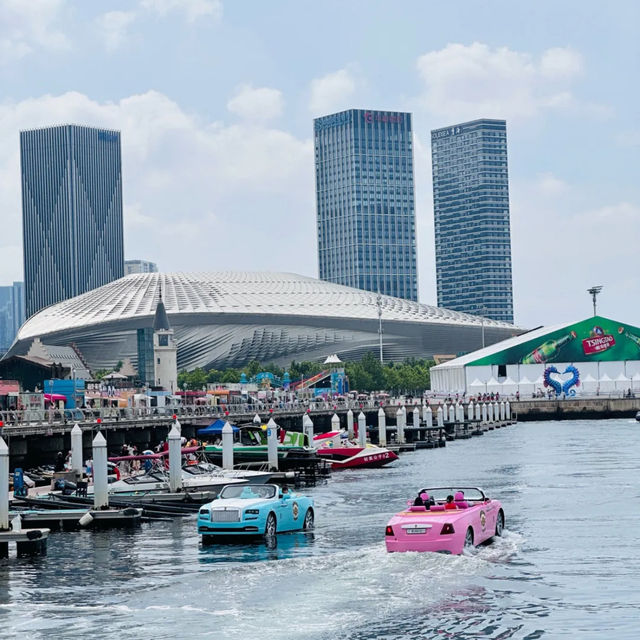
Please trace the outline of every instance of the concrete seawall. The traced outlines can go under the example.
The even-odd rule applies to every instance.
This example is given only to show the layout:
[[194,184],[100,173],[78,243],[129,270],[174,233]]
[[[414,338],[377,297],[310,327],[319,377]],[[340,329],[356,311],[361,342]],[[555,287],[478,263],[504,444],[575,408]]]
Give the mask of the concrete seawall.
[[511,406],[519,421],[549,420],[623,418],[633,418],[640,409],[640,398],[628,398],[630,399],[597,397],[586,399],[581,398],[558,400],[530,400],[512,401]]

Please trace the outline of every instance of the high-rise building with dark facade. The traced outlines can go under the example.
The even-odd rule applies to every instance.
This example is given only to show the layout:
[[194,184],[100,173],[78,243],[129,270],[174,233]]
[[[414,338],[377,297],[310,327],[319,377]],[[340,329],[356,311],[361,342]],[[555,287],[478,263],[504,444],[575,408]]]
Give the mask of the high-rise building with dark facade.
[[431,131],[437,295],[438,306],[513,324],[513,304],[506,124],[504,120],[481,119]]
[[42,308],[85,292],[122,277],[124,271],[121,158],[120,132],[74,125],[62,125],[20,132],[23,215],[24,268],[26,315],[30,317]]
[[24,288],[23,282],[13,282],[13,286],[0,286],[0,354],[6,352],[11,345],[25,319]]
[[410,113],[351,109],[314,120],[319,276],[322,280],[416,301],[418,296],[416,253],[412,121]]

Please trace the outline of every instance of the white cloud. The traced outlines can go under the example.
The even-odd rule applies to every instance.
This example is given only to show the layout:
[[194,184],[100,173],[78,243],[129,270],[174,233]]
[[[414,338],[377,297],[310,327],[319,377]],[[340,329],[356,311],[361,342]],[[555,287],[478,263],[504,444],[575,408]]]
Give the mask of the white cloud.
[[254,88],[250,85],[243,85],[238,88],[235,96],[227,102],[227,106],[228,110],[244,119],[251,121],[265,122],[278,117],[282,114],[284,103],[282,94],[279,90],[266,87],[258,88]]
[[630,202],[590,203],[584,188],[569,184],[551,174],[545,174],[532,181],[511,181],[511,210],[512,244],[516,322],[528,327],[555,322],[577,320],[590,314],[591,303],[585,289],[597,283],[604,286],[599,307],[604,316],[621,319],[637,316],[639,311],[640,283],[634,268],[637,254],[637,231],[640,227],[640,205]]
[[353,73],[347,69],[340,69],[340,70],[312,80],[310,88],[310,98],[309,107],[314,116],[318,116],[352,107],[352,98],[356,90],[356,79]]
[[129,27],[136,18],[135,12],[113,11],[104,14],[98,17],[96,21],[104,41],[107,51],[114,51],[120,47],[126,38]]
[[312,275],[316,274],[316,252],[313,177],[313,148],[311,140],[300,139],[280,129],[241,123],[232,125],[204,122],[161,93],[149,91],[114,102],[97,102],[78,92],[0,104],[0,209],[3,213],[3,233],[0,237],[0,252],[18,259],[0,261],[0,283],[22,278],[21,241],[21,207],[18,130],[61,122],[72,122],[121,130],[123,149],[123,184],[125,219],[125,256],[154,260],[165,270],[267,269],[296,271]]
[[140,4],[142,8],[153,12],[162,17],[164,17],[171,13],[183,13],[186,21],[192,23],[201,18],[208,18],[219,22],[222,18],[223,12],[223,6],[221,0],[141,0]]
[[576,109],[579,105],[571,91],[571,82],[583,72],[582,58],[579,53],[568,48],[554,48],[544,51],[538,59],[527,53],[514,51],[506,47],[494,48],[477,42],[470,45],[450,44],[440,50],[427,53],[418,58],[417,69],[426,86],[421,101],[428,111],[449,121],[487,117],[505,118],[510,120],[533,117],[545,109]]
[[64,0],[0,0],[0,65],[7,64],[22,58],[38,49],[53,51],[65,50],[70,48],[70,42],[58,25],[65,6]]

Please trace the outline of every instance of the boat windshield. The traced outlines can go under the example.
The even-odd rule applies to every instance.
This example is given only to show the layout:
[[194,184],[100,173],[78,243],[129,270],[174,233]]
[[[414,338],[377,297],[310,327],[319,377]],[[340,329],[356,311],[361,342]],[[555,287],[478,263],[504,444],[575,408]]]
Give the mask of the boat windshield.
[[264,499],[275,498],[277,488],[273,485],[245,486],[230,485],[223,488],[219,495],[219,499],[227,499],[231,498],[236,499]]
[[193,465],[188,465],[183,467],[183,470],[187,473],[194,475],[218,474],[222,471],[221,467],[211,463],[203,462]]
[[129,477],[124,480],[128,484],[139,484],[152,483],[163,482],[167,479],[159,473],[155,472],[153,473],[149,473],[141,474]]

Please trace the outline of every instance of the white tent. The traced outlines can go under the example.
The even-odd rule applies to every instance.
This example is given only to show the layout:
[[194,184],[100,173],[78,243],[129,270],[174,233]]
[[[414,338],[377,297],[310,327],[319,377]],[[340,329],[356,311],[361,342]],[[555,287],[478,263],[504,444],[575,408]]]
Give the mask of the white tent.
[[514,395],[518,389],[517,383],[508,376],[502,383],[502,389],[501,394],[508,395]]
[[469,393],[472,395],[482,394],[486,392],[486,383],[483,382],[476,378],[469,386]]
[[614,380],[615,389],[620,390],[627,391],[631,386],[631,380],[621,372]]
[[597,381],[591,374],[587,374],[580,380],[580,387],[584,393],[594,393],[597,391],[598,385]]
[[599,388],[600,393],[607,393],[615,390],[615,383],[605,372],[600,378],[598,382]]
[[533,393],[535,385],[524,375],[520,380],[518,384],[518,390],[521,396],[527,396]]
[[486,384],[486,393],[500,393],[502,390],[502,384],[497,381],[495,377],[492,376]]
[[544,392],[547,390],[546,389],[544,385],[544,380],[543,375],[539,375],[533,383],[534,387],[534,391],[540,391],[540,390]]
[[640,389],[640,372],[638,372],[633,375],[632,379],[632,387],[630,387],[634,390]]

